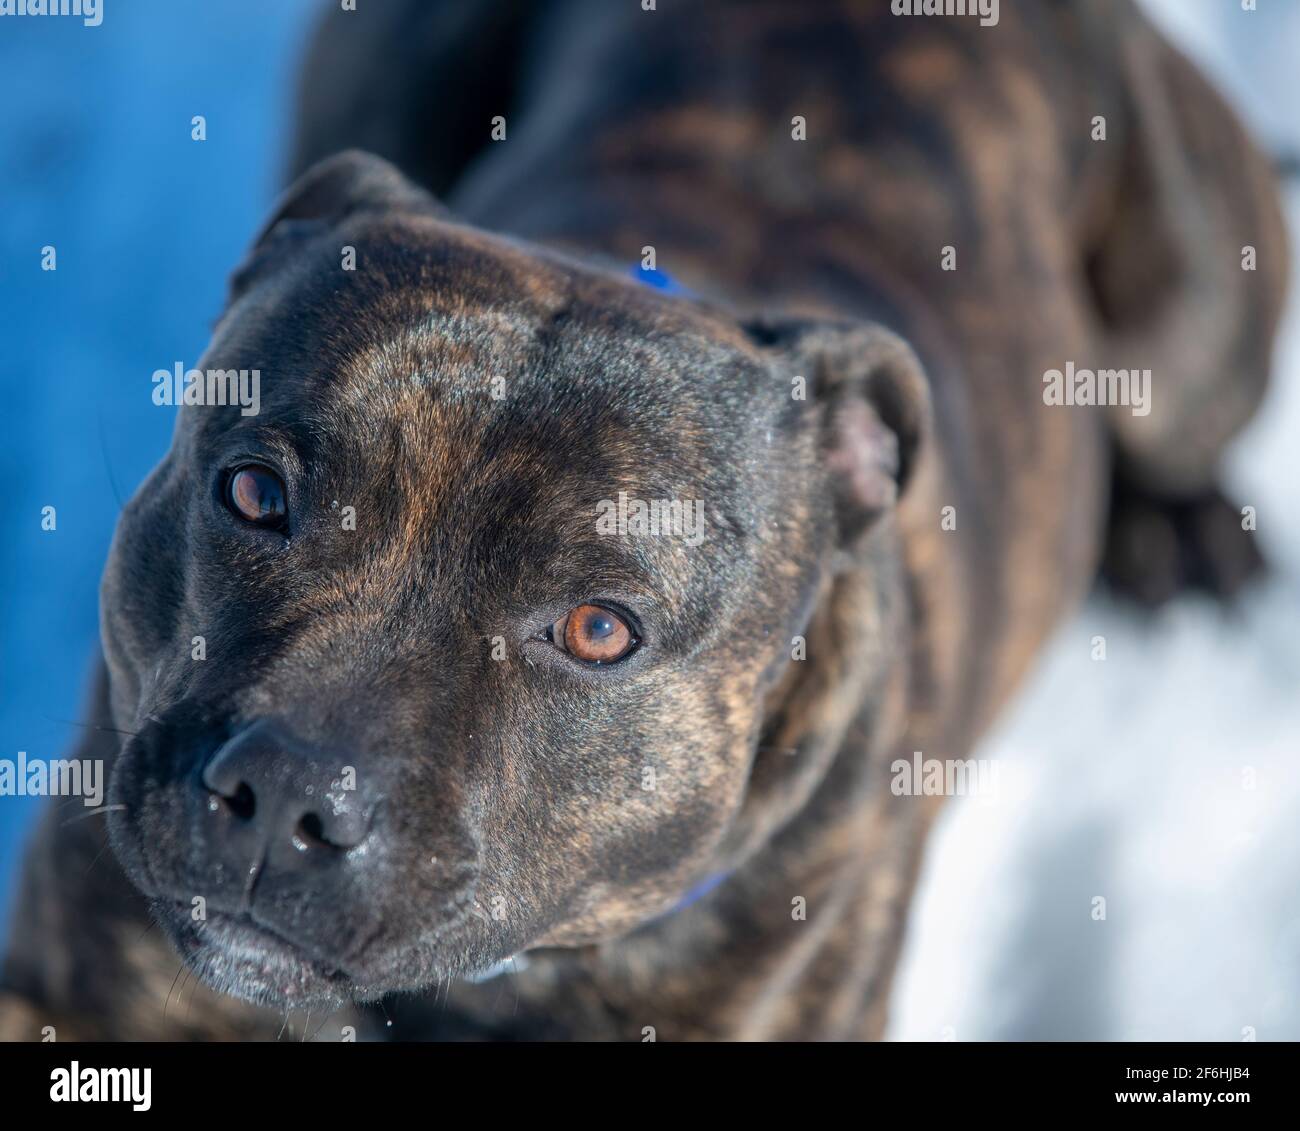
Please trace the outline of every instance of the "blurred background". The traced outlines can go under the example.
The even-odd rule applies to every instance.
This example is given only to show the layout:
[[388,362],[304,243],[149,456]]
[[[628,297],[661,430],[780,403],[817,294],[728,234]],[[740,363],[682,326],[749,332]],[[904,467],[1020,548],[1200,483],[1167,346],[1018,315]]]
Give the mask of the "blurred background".
[[[1269,399],[1231,454],[1225,480],[1235,498],[1258,509],[1260,541],[1276,572],[1268,585],[1227,616],[1198,598],[1183,598],[1146,624],[1098,598],[1062,629],[1017,706],[979,754],[1001,759],[1008,785],[1000,800],[953,799],[931,842],[895,994],[890,1034],[898,1039],[1300,1040],[1300,457],[1300,284],[1295,278]],[[1257,12],[1243,11],[1241,0],[1150,0],[1145,6],[1176,42],[1203,66],[1276,155],[1300,154],[1300,0],[1259,0]],[[1286,186],[1294,265],[1300,258],[1300,184],[1293,174]],[[1107,660],[1091,660],[1091,640],[1106,637]],[[1106,899],[1106,920],[1090,918],[1097,896]]]
[[[1233,496],[1255,507],[1275,577],[1231,616],[1189,597],[1145,623],[1097,598],[1062,631],[1016,708],[978,754],[1002,760],[1000,796],[950,800],[928,854],[894,999],[891,1035],[897,1039],[1244,1039],[1300,1039],[1300,411],[1300,301],[1295,294],[1271,398],[1233,453],[1228,480]],[[4,205],[0,212],[0,466],[6,502],[0,514],[0,758],[58,758],[75,740],[97,637],[97,585],[118,509],[168,447],[175,411],[151,404],[153,370],[198,361],[231,271],[267,212],[286,163],[293,77],[318,0],[224,0],[220,5],[153,0],[105,0],[103,26],[85,29],[76,18],[0,20],[0,154]],[[1151,0],[1148,6],[1176,40],[1206,67],[1276,153],[1300,153],[1300,0],[1259,0],[1258,12],[1242,12],[1240,0]],[[40,802],[0,797],[0,930],[5,929],[23,842]],[[1288,187],[1292,230],[1300,232],[1300,186]],[[190,140],[193,116],[206,117],[207,142]],[[40,270],[45,245],[57,248],[57,271]],[[1090,659],[1095,635],[1107,637],[1107,660]],[[41,531],[44,506],[57,508],[57,530]],[[1092,919],[1095,897],[1106,899],[1106,919]]]

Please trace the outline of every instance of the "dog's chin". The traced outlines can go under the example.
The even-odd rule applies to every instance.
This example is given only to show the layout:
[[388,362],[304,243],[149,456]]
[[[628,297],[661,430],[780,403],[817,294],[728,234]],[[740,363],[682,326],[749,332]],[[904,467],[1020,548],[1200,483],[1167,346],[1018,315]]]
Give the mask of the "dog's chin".
[[249,915],[210,911],[205,922],[194,922],[185,909],[171,903],[155,903],[154,912],[182,959],[213,989],[255,1004],[280,1009],[304,1007],[337,1008],[345,1003],[372,1000],[385,991],[369,988],[350,971],[309,954],[280,935],[256,923]]
[[205,922],[193,921],[190,906],[169,900],[153,900],[153,913],[178,953],[203,982],[218,992],[276,1010],[323,1007],[331,1011],[344,1005],[372,1003],[390,993],[417,994],[454,976],[474,977],[493,972],[512,960],[509,956],[487,951],[470,956],[476,948],[445,946],[430,951],[417,946],[410,951],[351,960],[346,966],[314,955],[244,913],[217,912],[209,908]]

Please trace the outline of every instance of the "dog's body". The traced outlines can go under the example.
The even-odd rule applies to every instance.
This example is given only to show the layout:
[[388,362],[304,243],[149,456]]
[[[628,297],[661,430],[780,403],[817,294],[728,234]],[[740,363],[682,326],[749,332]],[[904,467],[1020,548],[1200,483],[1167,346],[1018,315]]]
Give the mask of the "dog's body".
[[[622,487],[654,496],[639,470],[662,441],[666,493],[697,463],[714,539],[745,548],[702,558],[707,578],[656,547],[666,620],[685,623],[711,602],[729,611],[681,646],[650,629],[641,695],[656,718],[632,725],[616,715],[602,766],[633,748],[615,786],[579,758],[555,773],[590,777],[571,813],[538,769],[501,762],[497,789],[528,780],[507,829],[477,815],[464,836],[483,847],[476,899],[489,909],[509,838],[549,876],[506,946],[487,927],[462,947],[461,969],[529,950],[500,980],[458,981],[444,956],[402,978],[372,972],[365,989],[430,991],[389,1005],[387,1029],[364,1007],[331,1014],[326,1038],[348,1023],[396,1037],[831,1038],[879,1036],[914,877],[936,801],[890,791],[891,762],[900,757],[963,758],[1015,688],[1046,636],[1091,585],[1105,549],[1107,502],[1116,483],[1108,563],[1119,586],[1231,585],[1248,551],[1230,506],[1214,492],[1218,456],[1261,398],[1286,272],[1284,234],[1266,167],[1218,99],[1123,0],[1004,5],[995,28],[970,17],[896,17],[880,3],[636,4],[369,5],[329,17],[309,62],[298,168],[355,145],[375,151],[445,198],[458,220],[624,268],[646,255],[705,301],[675,297],[454,225],[387,169],[358,156],[317,165],[291,193],[240,277],[213,350],[223,358],[274,326],[274,304],[310,285],[309,334],[280,345],[282,368],[302,367],[317,343],[358,390],[394,352],[431,364],[394,329],[425,301],[480,382],[497,372],[531,390],[520,409],[475,407],[452,423],[415,405],[359,409],[378,480],[401,496],[400,535],[366,566],[436,590],[434,559],[474,557],[475,534],[442,533],[448,484],[490,537],[540,506],[535,495],[476,493],[445,465],[429,487],[386,439],[385,421],[430,462],[472,468],[488,444],[442,456],[448,438],[515,410],[490,447],[549,488],[555,529]],[[282,1016],[197,987],[164,1011],[177,963],[138,895],[159,867],[136,835],[168,839],[166,822],[123,785],[139,835],[119,824],[106,858],[102,823],[49,818],[33,849],[6,967],[0,1033],[34,1037],[48,1023],[62,1036],[275,1036]],[[205,675],[141,679],[158,652],[118,622],[164,617],[131,597],[131,542],[166,540],[167,511],[134,502],[105,582],[106,654],[94,720],[134,733],[196,698]],[[346,597],[312,605],[313,625],[266,659],[266,686],[229,692],[241,720],[293,709],[299,660],[330,727],[353,728],[332,702],[382,669],[330,619],[379,617],[359,583]],[[525,428],[530,404],[568,429],[568,389],[597,404],[580,435],[616,428],[639,454],[591,464],[593,494],[570,489]],[[1067,367],[1152,370],[1150,411],[1045,404],[1044,374]],[[668,783],[694,777],[641,842],[626,833],[647,763]],[[210,980],[279,1007],[318,1003],[301,985],[253,994],[176,925],[168,929]],[[561,684],[527,709],[604,713]],[[175,451],[167,481],[186,477],[208,438],[197,429]],[[533,389],[528,374],[580,355],[572,374]],[[94,731],[82,756],[116,758],[118,734]],[[358,279],[326,275],[342,246],[356,247]],[[192,866],[165,894],[175,903],[204,890]],[[217,600],[190,579],[177,606],[188,611]],[[769,375],[736,383],[731,352],[738,351]],[[434,681],[446,670],[405,651],[400,662]],[[681,662],[683,684],[648,667],[657,654]],[[805,457],[813,444],[836,478],[825,488]],[[321,244],[312,272],[275,265]],[[497,703],[511,697],[480,672],[469,685]],[[815,442],[788,414],[820,412]],[[439,724],[473,730],[450,698]],[[763,315],[730,323],[711,301]],[[152,791],[172,788],[155,766],[144,775]],[[492,638],[493,624],[474,622],[464,639]],[[509,719],[477,720],[510,741]],[[1257,248],[1258,271],[1242,271],[1245,247]],[[409,859],[389,882],[413,884]],[[472,775],[450,792],[476,797]],[[191,620],[166,628],[188,641]]]

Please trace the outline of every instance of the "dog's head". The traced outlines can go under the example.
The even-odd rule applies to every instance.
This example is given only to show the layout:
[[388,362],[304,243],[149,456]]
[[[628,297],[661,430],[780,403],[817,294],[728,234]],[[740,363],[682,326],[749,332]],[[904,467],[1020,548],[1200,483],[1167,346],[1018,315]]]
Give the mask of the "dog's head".
[[[239,274],[200,371],[259,371],[258,413],[204,403],[183,409],[171,451],[124,510],[103,585],[103,633],[118,724],[134,732],[111,773],[113,847],[183,953],[215,985],[251,999],[288,1005],[425,988],[442,977],[483,968],[527,947],[581,945],[625,933],[668,910],[693,883],[736,862],[798,805],[858,705],[842,682],[866,679],[896,647],[882,618],[831,626],[819,647],[811,623],[840,570],[869,556],[916,455],[926,394],[910,351],[877,327],[741,321],[716,309],[460,225],[384,162],[348,153],[314,168],[290,192]],[[814,713],[799,753],[763,745],[799,695]],[[898,580],[882,550],[869,589],[888,595]]]

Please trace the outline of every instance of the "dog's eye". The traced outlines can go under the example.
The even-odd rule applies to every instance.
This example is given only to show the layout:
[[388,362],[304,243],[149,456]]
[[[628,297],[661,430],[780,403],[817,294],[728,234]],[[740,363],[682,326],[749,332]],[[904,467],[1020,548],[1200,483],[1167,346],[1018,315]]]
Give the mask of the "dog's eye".
[[247,465],[234,471],[228,478],[225,494],[226,505],[237,517],[255,525],[272,528],[282,525],[287,513],[284,484],[277,474],[263,466]]
[[551,625],[547,634],[549,639],[564,651],[585,662],[595,664],[606,664],[622,660],[634,650],[638,642],[631,628],[621,617],[608,609],[597,605],[582,605],[572,610]]

